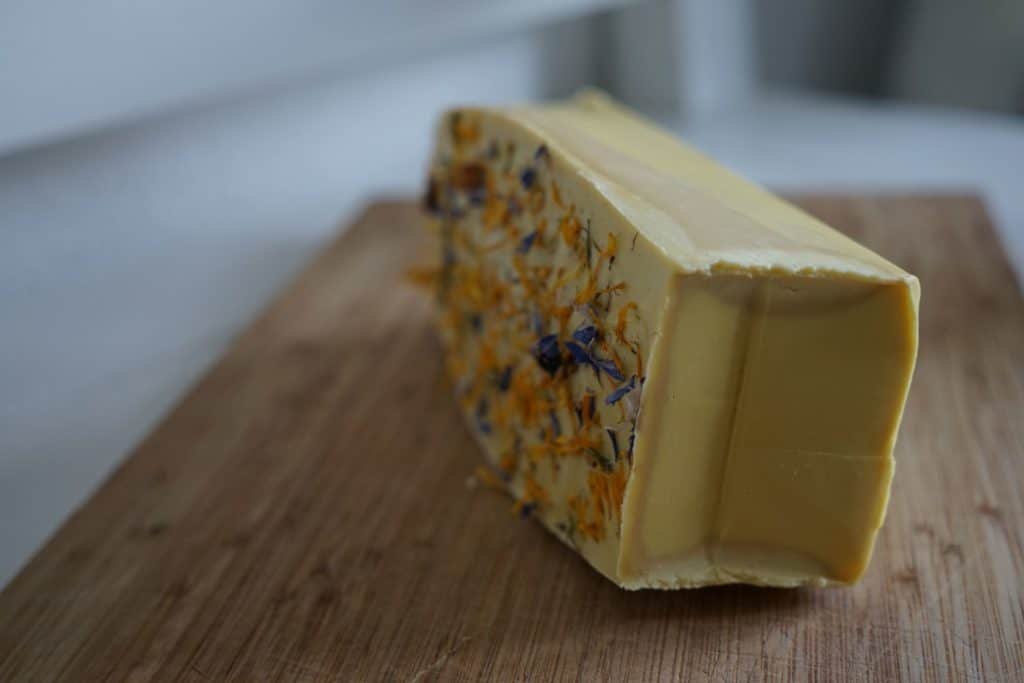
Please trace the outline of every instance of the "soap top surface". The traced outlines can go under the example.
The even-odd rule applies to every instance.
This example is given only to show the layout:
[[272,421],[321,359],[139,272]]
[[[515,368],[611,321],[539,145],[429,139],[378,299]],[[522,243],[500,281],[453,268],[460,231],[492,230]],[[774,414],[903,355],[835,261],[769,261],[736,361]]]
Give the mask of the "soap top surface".
[[665,258],[676,263],[682,272],[760,271],[803,275],[844,276],[882,282],[906,281],[917,297],[917,278],[796,207],[732,173],[668,133],[617,104],[598,91],[586,91],[565,102],[484,110],[535,131],[548,145],[552,154],[561,156],[600,191],[612,207],[640,229]]

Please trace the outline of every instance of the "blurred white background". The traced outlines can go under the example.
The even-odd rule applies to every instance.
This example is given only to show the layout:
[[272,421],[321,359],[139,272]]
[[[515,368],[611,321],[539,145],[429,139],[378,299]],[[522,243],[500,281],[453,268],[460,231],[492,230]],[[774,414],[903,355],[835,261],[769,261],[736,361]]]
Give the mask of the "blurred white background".
[[453,103],[514,101],[564,96],[583,84],[597,84],[653,116],[729,166],[776,189],[880,191],[966,189],[983,193],[1019,272],[1024,265],[1024,4],[1013,0],[833,0],[651,0],[645,3],[610,0],[396,0],[374,3],[316,0],[131,1],[9,0],[0,7],[0,586],[89,493],[323,242],[374,197],[417,193],[436,114]]

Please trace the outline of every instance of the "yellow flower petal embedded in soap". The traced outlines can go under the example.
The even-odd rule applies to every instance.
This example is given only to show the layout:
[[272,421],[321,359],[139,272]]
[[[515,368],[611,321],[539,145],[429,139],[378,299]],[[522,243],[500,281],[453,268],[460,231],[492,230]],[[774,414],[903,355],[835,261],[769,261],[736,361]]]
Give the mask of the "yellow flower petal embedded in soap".
[[454,391],[493,474],[515,498],[517,512],[535,517],[609,579],[626,588],[676,588],[738,582],[783,586],[855,582],[864,572],[885,513],[893,470],[893,448],[916,357],[918,289],[916,278],[777,197],[735,176],[601,94],[589,93],[559,104],[498,109],[465,108],[446,114],[439,128],[425,207],[439,226],[438,321]]

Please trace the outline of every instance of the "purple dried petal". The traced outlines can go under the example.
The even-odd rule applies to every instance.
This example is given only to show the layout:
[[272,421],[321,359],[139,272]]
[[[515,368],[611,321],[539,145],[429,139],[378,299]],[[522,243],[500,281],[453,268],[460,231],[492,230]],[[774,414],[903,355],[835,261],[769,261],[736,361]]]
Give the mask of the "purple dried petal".
[[606,397],[605,401],[607,405],[613,405],[623,398],[627,394],[635,388],[635,377],[627,384],[619,387]]
[[532,168],[528,167],[521,172],[520,179],[522,185],[525,189],[529,189],[534,185],[536,178],[536,171]]
[[565,343],[566,347],[569,351],[574,362],[578,364],[589,365],[594,365],[594,362],[587,351],[577,343],[571,341]]
[[610,428],[606,428],[606,431],[612,444],[613,454],[617,462],[619,458],[620,453],[620,449],[617,438],[617,433],[614,429]]
[[553,350],[557,351],[558,345],[557,335],[553,334],[549,334],[540,338],[537,343],[537,349],[543,352]]
[[552,334],[541,338],[536,345],[534,351],[535,358],[540,366],[553,377],[561,365],[562,361],[561,353],[558,342],[557,335]]
[[613,361],[605,359],[595,359],[594,360],[595,365],[616,381],[622,382],[625,379]]
[[579,328],[571,336],[585,346],[589,346],[596,336],[597,332],[596,327],[592,325]]
[[524,254],[528,252],[532,246],[537,236],[537,232],[535,230],[524,237],[517,248],[517,253]]

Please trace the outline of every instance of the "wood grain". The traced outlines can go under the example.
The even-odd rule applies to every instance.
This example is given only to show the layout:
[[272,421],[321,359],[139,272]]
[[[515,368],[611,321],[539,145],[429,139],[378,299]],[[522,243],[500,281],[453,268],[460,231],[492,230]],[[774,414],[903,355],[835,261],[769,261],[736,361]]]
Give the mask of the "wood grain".
[[302,275],[0,594],[0,680],[579,680],[1001,680],[1024,677],[1024,542],[1024,304],[980,202],[967,196],[912,197],[804,197],[800,203],[922,278],[921,358],[898,447],[898,468],[889,514],[867,578],[853,589],[781,590],[729,587],[687,592],[621,592],[539,527],[510,515],[510,501],[492,490],[465,486],[479,455],[440,379],[439,350],[429,329],[427,297],[401,283],[403,273],[422,243],[410,205],[376,204]]

